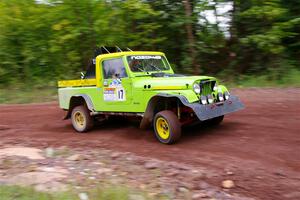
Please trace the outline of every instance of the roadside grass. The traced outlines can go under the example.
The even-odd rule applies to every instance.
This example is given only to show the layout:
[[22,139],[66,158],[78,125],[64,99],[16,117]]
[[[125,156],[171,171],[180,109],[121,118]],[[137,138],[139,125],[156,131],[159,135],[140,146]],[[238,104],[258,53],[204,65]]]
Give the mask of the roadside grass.
[[46,102],[53,101],[57,100],[57,88],[53,87],[37,88],[27,88],[24,87],[20,88],[0,88],[0,104],[18,104],[33,103]]
[[[50,193],[46,192],[39,192],[30,187],[10,186],[0,185],[0,199],[7,200],[79,200],[87,197],[79,197],[80,192],[76,193],[74,191],[60,192],[54,192]],[[130,199],[130,192],[128,188],[122,187],[116,187],[100,188],[92,189],[86,193],[89,200],[126,200]],[[145,199],[149,199],[143,194],[138,193]],[[134,194],[136,193],[131,193]]]
[[292,87],[300,87],[300,70],[293,69],[283,73],[275,72],[277,73],[271,72],[270,73],[263,75],[240,75],[233,77],[229,75],[220,74],[219,77],[217,74],[216,77],[218,78],[227,86],[230,88],[236,88],[263,87],[261,88],[268,87],[277,87],[281,88]]
[[11,186],[6,186],[2,185],[1,187],[0,185],[0,195],[1,199],[6,200],[54,200],[52,199],[61,200],[68,200],[79,199],[78,197],[73,194],[69,193],[52,193],[40,192],[36,191],[32,188],[27,187]]

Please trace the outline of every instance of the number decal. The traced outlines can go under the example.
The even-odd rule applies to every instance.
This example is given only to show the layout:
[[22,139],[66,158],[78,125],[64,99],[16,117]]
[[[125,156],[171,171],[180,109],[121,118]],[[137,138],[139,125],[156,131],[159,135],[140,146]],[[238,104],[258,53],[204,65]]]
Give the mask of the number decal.
[[103,93],[104,101],[126,101],[126,94],[125,90],[120,83],[116,84],[110,84],[110,86],[104,88]]
[[125,92],[121,89],[119,90],[118,91],[118,99],[123,99],[124,93]]
[[118,88],[117,91],[117,101],[125,101],[126,100],[125,96],[125,92],[124,88]]

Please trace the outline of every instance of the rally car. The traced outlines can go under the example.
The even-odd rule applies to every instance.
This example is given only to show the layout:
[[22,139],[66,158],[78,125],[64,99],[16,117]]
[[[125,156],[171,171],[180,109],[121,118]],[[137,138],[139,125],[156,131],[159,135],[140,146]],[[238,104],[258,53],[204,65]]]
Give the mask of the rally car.
[[111,116],[115,115],[127,117],[134,117],[140,119],[140,128],[144,128],[153,127],[156,137],[161,143],[168,144],[176,142],[181,137],[181,126],[197,122],[209,122],[210,124],[217,125],[221,123],[225,115],[239,110],[244,107],[238,97],[230,93],[227,88],[223,85],[214,77],[200,75],[198,76],[189,76],[174,73],[164,53],[151,51],[133,51],[129,49],[125,51],[118,47],[112,48],[102,47],[96,50],[95,57],[88,71],[78,80],[66,80],[58,82],[58,87],[59,104],[61,108],[67,111],[65,119],[71,118],[72,124],[76,131],[82,133],[91,130],[96,120],[104,120]]

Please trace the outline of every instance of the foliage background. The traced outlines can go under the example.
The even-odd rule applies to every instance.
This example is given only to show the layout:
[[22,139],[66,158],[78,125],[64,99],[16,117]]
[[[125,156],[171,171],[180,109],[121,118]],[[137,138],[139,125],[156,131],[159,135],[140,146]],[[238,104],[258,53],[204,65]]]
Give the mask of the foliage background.
[[[116,45],[124,47],[129,47],[134,50],[156,50],[165,52],[169,60],[178,73],[207,74],[219,77],[228,82],[250,86],[255,85],[300,85],[300,1],[296,0],[171,0],[130,0],[124,1],[118,0],[0,0],[0,88],[18,88],[24,86],[28,88],[35,86],[43,87],[48,86],[56,86],[56,80],[81,77],[79,72],[85,70],[92,57],[95,47],[102,45]],[[220,16],[230,19],[229,26],[225,31],[221,26]],[[205,14],[208,10],[216,15],[215,23],[208,20]],[[225,13],[218,12],[226,3],[232,5],[232,9]]]

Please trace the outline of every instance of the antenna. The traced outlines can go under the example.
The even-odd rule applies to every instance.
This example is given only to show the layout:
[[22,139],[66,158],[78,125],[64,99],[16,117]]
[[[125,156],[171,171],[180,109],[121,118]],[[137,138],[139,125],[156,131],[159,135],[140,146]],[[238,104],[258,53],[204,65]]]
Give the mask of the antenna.
[[104,47],[106,46],[102,46],[102,48],[108,52],[109,54],[110,52]]
[[114,46],[119,50],[117,51],[122,52],[122,51],[118,46]]
[[127,47],[126,49],[130,51],[133,51],[131,49]]

